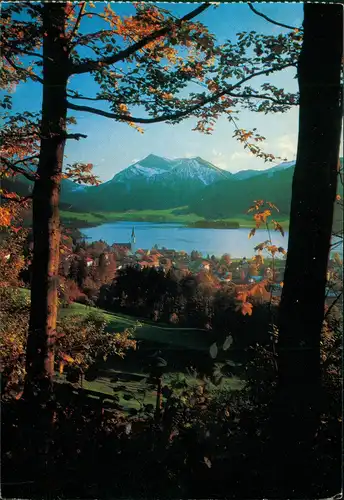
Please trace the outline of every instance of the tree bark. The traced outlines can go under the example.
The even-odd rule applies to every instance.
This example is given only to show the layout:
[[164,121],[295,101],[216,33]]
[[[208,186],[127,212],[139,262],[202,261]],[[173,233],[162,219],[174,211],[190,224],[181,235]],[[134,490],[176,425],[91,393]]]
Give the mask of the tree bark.
[[27,374],[24,395],[28,396],[34,392],[51,391],[54,371],[54,349],[57,313],[57,289],[60,234],[59,205],[60,186],[66,135],[66,117],[67,113],[66,94],[68,74],[68,54],[65,33],[65,3],[45,3],[43,7],[43,81],[43,91],[40,158],[37,172],[38,176],[33,189],[33,250],[30,317],[26,361]]
[[[288,469],[288,476],[296,485],[298,473],[305,474],[304,468],[317,428],[321,403],[320,343],[324,312],[326,273],[329,255],[335,198],[336,194],[343,104],[341,80],[343,49],[343,9],[341,5],[312,4],[304,4],[304,39],[298,65],[298,76],[300,96],[299,132],[296,164],[293,180],[288,249],[283,290],[280,307],[278,355],[279,373],[275,421],[282,459],[279,464],[282,476]],[[302,493],[293,490],[289,493],[302,497]]]
[[160,419],[161,412],[161,408],[162,388],[162,376],[158,376],[160,377],[157,377],[157,389],[156,400],[155,419],[156,423],[159,423]]

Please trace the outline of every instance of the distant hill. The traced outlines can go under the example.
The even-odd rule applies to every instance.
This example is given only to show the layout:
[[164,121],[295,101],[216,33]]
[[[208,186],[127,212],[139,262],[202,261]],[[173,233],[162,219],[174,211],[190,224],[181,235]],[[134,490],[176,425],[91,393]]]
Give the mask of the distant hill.
[[243,170],[233,174],[232,179],[235,180],[242,180],[257,176],[263,174],[267,174],[270,176],[274,174],[275,172],[287,169],[294,166],[295,165],[295,161],[290,161],[292,162],[284,162],[274,167],[270,167],[269,169],[263,170]]
[[[293,162],[285,162],[277,166],[263,171],[244,171],[233,175],[228,179],[204,188],[201,195],[191,201],[189,205],[189,211],[208,219],[220,219],[233,217],[245,213],[252,204],[252,200],[263,199],[273,202],[280,210],[280,218],[289,217],[292,191],[292,183],[295,165]],[[334,222],[336,227],[341,226],[343,215],[338,205],[335,205],[335,211]],[[343,197],[343,187],[341,183],[338,186],[338,192]]]
[[286,169],[272,171],[268,170],[242,179],[235,178],[235,175],[229,179],[203,189],[201,196],[190,203],[189,207],[192,212],[207,218],[218,219],[230,217],[238,214],[245,213],[251,205],[253,200],[260,199],[268,200],[274,202],[278,207],[282,216],[288,216],[290,207],[291,195],[291,188],[294,169],[294,165]]
[[[262,171],[246,170],[233,174],[221,169],[199,157],[171,159],[160,157],[152,154],[116,174],[112,179],[98,186],[81,186],[69,180],[63,180],[61,187],[61,202],[67,210],[86,212],[105,211],[156,210],[186,207],[184,210],[202,217],[215,220],[237,216],[246,212],[254,199],[263,199],[271,201],[279,207],[281,217],[288,217],[290,208],[292,179],[294,170],[294,162],[286,162]],[[7,180],[2,181],[2,187],[15,190],[24,196],[32,187],[32,183],[19,174],[13,181]],[[339,193],[343,190],[339,185]]]

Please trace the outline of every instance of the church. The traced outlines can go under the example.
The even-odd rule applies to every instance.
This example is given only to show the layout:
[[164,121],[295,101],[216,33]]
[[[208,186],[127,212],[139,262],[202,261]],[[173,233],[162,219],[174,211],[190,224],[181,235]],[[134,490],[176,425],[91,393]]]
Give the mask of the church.
[[134,254],[136,250],[136,240],[135,229],[133,226],[132,230],[130,242],[126,243],[115,243],[111,246],[115,249],[125,249],[129,252],[128,253]]

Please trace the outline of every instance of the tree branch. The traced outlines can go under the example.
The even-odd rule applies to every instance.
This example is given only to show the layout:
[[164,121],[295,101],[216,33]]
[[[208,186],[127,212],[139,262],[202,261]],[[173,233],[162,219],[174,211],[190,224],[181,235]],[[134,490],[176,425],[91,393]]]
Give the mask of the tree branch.
[[[206,98],[201,102],[184,110],[177,112],[163,115],[152,118],[145,118],[135,117],[128,115],[118,114],[105,111],[95,108],[87,106],[81,106],[67,101],[67,108],[77,111],[81,111],[90,113],[121,121],[146,124],[175,120],[186,116],[197,110],[204,105],[215,102],[221,97],[228,94],[236,88],[255,77],[268,74],[274,70],[268,69],[267,70],[263,70],[247,76],[235,84],[221,91]],[[278,70],[286,69],[288,67],[294,66],[294,64],[287,64],[279,67]]]
[[[32,175],[22,168],[17,165],[19,163],[23,161],[24,160],[21,160],[17,162],[14,163],[5,158],[2,158],[2,160],[5,164],[7,167],[7,169],[10,169],[17,173],[22,175],[31,181],[35,181],[36,177],[33,175]],[[29,161],[30,157],[26,160]]]
[[23,2],[23,4],[25,7],[33,9],[33,10],[41,16],[42,16],[42,7],[36,5],[31,2]]
[[287,29],[294,30],[298,29],[298,30],[302,31],[302,28],[297,28],[293,26],[287,25],[283,23],[278,22],[270,18],[256,9],[251,3],[247,3],[248,7],[257,15],[263,18],[269,22],[275,25],[286,28]]
[[[163,36],[170,32],[171,28],[170,23],[168,25],[153,32],[127,48],[111,56],[100,59],[96,61],[92,60],[88,60],[78,64],[71,64],[69,72],[70,75],[75,74],[80,74],[92,71],[97,69],[101,66],[114,64],[127,58],[150,43],[158,38]],[[175,26],[179,26],[195,17],[211,6],[209,3],[204,3],[192,11],[175,22]]]
[[31,73],[24,68],[21,67],[16,65],[8,56],[4,55],[5,58],[10,65],[18,72],[23,72],[27,74],[32,80],[37,81],[42,84],[44,83],[42,78],[33,73]]
[[84,134],[79,133],[76,133],[72,134],[68,134],[64,137],[67,139],[71,139],[78,140],[78,141],[82,138],[87,138],[88,136]]
[[[74,42],[75,43],[70,44],[70,49],[74,48],[82,42],[84,46],[86,42],[97,39],[100,35],[110,35],[110,34],[114,35],[113,30],[104,30],[106,29],[96,32],[84,35],[80,35]],[[92,47],[87,47],[90,48]]]
[[90,97],[79,95],[73,95],[67,94],[67,98],[68,97],[72,99],[78,99],[82,100],[97,101],[108,100],[107,98],[103,97]]
[[77,19],[74,26],[69,38],[71,40],[72,40],[78,31],[83,14],[84,10],[85,10],[86,2],[83,2],[80,8]]
[[[27,55],[44,59],[43,55],[39,54],[35,52],[24,50],[26,49],[21,49],[10,43],[3,42],[6,47],[12,51],[18,53]],[[22,43],[22,41],[19,42]]]
[[30,199],[32,199],[32,195],[28,195],[24,197],[20,198],[14,198],[6,196],[6,193],[0,193],[0,198],[5,200],[17,203],[24,203]]
[[327,310],[325,315],[324,318],[325,320],[329,314],[330,313],[332,309],[335,305],[340,299],[342,295],[343,292],[340,292],[336,298],[331,304]]

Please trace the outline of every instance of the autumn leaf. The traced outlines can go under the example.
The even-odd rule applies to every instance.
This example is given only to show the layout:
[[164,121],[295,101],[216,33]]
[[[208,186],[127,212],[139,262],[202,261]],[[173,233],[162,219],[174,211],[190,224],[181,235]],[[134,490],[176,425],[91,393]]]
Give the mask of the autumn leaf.
[[252,228],[248,236],[249,239],[255,235],[256,229],[257,228],[253,228],[253,230]]
[[124,112],[128,112],[128,108],[126,104],[122,103],[118,105],[118,107],[120,111]]
[[238,293],[236,299],[240,301],[245,302],[247,298],[248,294],[248,291],[243,291]]
[[62,359],[68,363],[74,363],[74,359],[70,356],[68,354],[62,353],[61,356]]
[[283,229],[281,225],[276,220],[272,220],[272,222],[274,225],[274,229],[275,231],[279,231],[284,238],[284,236],[285,234]]
[[252,314],[252,304],[248,302],[245,302],[242,304],[241,311],[244,316],[247,315],[251,316]]
[[254,200],[253,205],[249,208],[250,209],[246,212],[249,213],[253,211],[256,210],[256,211],[260,209],[260,207],[264,204],[264,200]]
[[266,241],[259,244],[255,247],[254,246],[254,251],[262,251],[265,247],[266,249],[267,245],[271,242],[268,240],[267,240]]
[[270,245],[265,248],[273,255],[279,251],[278,247],[275,245]]
[[271,214],[271,211],[269,210],[263,210],[265,211],[261,213],[261,215],[263,222],[266,222],[267,216],[268,218]]
[[267,201],[266,204],[271,208],[277,211],[278,213],[279,211],[279,210],[275,204],[271,202]]

